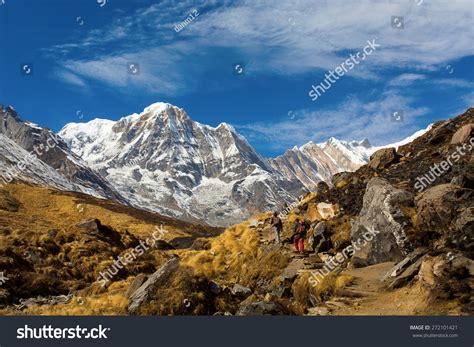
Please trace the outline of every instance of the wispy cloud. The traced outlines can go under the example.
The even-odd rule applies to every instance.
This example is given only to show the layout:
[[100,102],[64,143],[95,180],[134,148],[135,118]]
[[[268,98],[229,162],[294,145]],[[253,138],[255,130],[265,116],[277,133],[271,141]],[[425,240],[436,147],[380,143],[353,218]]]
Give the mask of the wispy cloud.
[[402,87],[410,85],[417,81],[426,79],[426,76],[422,74],[408,73],[404,73],[391,80],[388,84],[389,86]]
[[474,89],[474,82],[469,81],[462,79],[457,79],[453,78],[449,79],[450,78],[446,78],[442,79],[437,79],[433,80],[433,83],[437,84],[444,87],[468,88]]
[[[189,73],[193,64],[200,64],[205,59],[212,60],[217,58],[201,54],[215,48],[238,50],[248,61],[252,61],[255,73],[285,74],[289,75],[331,69],[351,52],[359,50],[367,40],[376,38],[383,47],[371,59],[370,64],[364,64],[353,73],[353,77],[364,78],[380,75],[386,69],[395,67],[419,69],[429,71],[446,62],[473,54],[474,32],[466,28],[466,23],[472,23],[472,2],[468,0],[424,2],[418,7],[415,1],[402,1],[350,0],[342,2],[305,0],[257,1],[176,1],[166,0],[114,20],[109,26],[91,31],[82,41],[54,46],[48,53],[62,56],[64,62],[58,69],[64,69],[84,80],[96,80],[114,87],[122,87],[130,81],[133,87],[155,93],[160,92],[168,95],[192,90],[196,85],[195,80],[201,75]],[[130,60],[140,62],[142,73],[138,79],[128,79],[125,70],[114,76],[109,64],[117,67]],[[183,20],[195,7],[202,15],[178,34],[173,31],[174,25]],[[391,15],[404,16],[405,28],[401,30],[391,28]],[[406,75],[404,79],[392,83],[409,83],[415,81]],[[74,79],[64,79],[68,82],[75,83]]]
[[85,87],[87,86],[83,79],[77,76],[76,74],[63,69],[64,70],[57,71],[56,76],[58,78],[72,85],[80,87]]
[[[416,122],[417,118],[426,114],[429,110],[423,107],[415,107],[411,105],[413,99],[390,92],[384,93],[381,99],[368,102],[364,102],[356,98],[350,97],[336,109],[313,111],[302,110],[293,114],[294,119],[284,119],[274,122],[259,122],[236,126],[236,128],[249,138],[264,146],[269,146],[276,150],[288,148],[296,144],[301,145],[311,141],[319,142],[324,141],[331,135],[341,139],[350,140],[367,138],[375,145],[385,144],[397,141],[420,129]],[[397,111],[403,112],[403,122],[393,122],[392,114]]]

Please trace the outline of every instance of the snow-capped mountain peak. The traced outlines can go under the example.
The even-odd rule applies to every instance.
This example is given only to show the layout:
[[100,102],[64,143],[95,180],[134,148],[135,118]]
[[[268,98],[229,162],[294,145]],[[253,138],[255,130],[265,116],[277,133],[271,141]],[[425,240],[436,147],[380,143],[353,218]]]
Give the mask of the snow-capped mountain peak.
[[124,117],[115,122],[98,120],[83,124],[68,124],[60,131],[60,135],[68,142],[74,152],[81,156],[91,167],[103,175],[130,201],[137,206],[177,217],[194,220],[204,220],[211,224],[229,224],[244,219],[255,211],[276,207],[294,200],[294,192],[302,190],[302,185],[287,181],[280,173],[275,171],[231,125],[223,123],[214,128],[193,121],[183,109],[166,103],[155,103],[140,113]]

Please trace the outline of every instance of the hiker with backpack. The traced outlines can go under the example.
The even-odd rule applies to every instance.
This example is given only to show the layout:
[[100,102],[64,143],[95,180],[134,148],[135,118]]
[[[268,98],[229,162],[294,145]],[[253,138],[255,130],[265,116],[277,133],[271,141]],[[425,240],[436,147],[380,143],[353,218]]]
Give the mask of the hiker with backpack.
[[306,224],[304,220],[300,220],[298,218],[295,222],[294,227],[294,234],[293,238],[295,251],[297,252],[304,253],[304,240],[306,233]]
[[279,244],[281,244],[280,233],[281,235],[282,227],[283,227],[281,219],[278,216],[277,212],[274,212],[273,216],[272,217],[271,224],[275,232],[276,236],[276,242]]

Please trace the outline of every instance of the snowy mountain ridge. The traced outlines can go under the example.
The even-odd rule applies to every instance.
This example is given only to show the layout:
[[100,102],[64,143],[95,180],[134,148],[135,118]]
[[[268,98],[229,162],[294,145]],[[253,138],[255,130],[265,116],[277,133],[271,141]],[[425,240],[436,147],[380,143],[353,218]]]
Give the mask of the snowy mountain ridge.
[[66,140],[73,151],[104,177],[133,205],[179,218],[191,220],[203,220],[212,225],[232,224],[246,218],[252,213],[267,209],[272,209],[292,201],[304,188],[300,182],[291,182],[278,172],[230,125],[223,123],[215,128],[192,121],[183,109],[164,103],[156,103],[144,109],[142,113],[124,117],[115,122],[104,120],[96,120],[86,123],[73,123],[66,125],[58,134]]
[[[59,132],[57,148],[48,152],[32,164],[32,168],[21,173],[19,179],[64,190],[72,190],[110,199],[180,219],[220,226],[233,224],[247,218],[254,213],[269,210],[279,210],[297,200],[302,193],[316,190],[319,182],[324,181],[330,184],[333,174],[343,171],[353,171],[368,162],[371,154],[380,147],[372,147],[367,139],[359,141],[342,141],[332,137],[322,143],[309,142],[299,147],[295,147],[274,159],[263,158],[230,124],[222,123],[215,127],[193,121],[182,108],[159,102],[146,107],[141,113],[134,113],[114,121],[106,119],[95,119],[85,123],[69,123]],[[0,135],[7,138],[0,149],[0,172],[6,174],[22,156],[54,134],[49,130],[32,123],[22,121],[11,106],[0,110],[3,118]],[[407,139],[391,146],[409,142],[427,130],[422,130]]]

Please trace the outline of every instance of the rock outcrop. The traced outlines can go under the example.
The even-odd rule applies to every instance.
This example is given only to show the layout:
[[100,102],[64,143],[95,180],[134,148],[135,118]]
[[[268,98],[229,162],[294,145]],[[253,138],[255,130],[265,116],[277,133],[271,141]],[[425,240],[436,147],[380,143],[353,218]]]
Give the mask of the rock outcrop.
[[136,314],[140,307],[148,302],[158,288],[166,285],[173,272],[177,270],[180,262],[179,257],[171,259],[158,269],[156,272],[149,276],[147,280],[137,289],[129,295],[129,299],[128,312],[131,314]]
[[[358,217],[352,227],[351,236],[355,251],[352,258],[352,264],[357,267],[370,265],[388,261],[398,261],[402,259],[412,250],[412,246],[406,235],[405,230],[410,223],[410,219],[403,212],[401,208],[404,206],[409,206],[413,204],[413,194],[409,192],[393,187],[388,181],[380,178],[373,178],[368,182],[362,209]],[[376,232],[376,235],[370,240],[364,236],[369,231]]]

